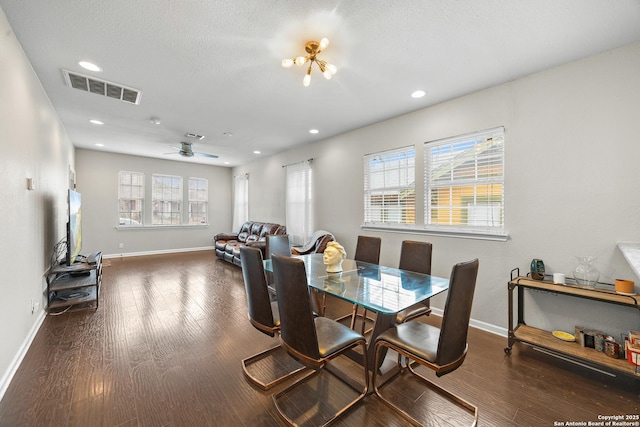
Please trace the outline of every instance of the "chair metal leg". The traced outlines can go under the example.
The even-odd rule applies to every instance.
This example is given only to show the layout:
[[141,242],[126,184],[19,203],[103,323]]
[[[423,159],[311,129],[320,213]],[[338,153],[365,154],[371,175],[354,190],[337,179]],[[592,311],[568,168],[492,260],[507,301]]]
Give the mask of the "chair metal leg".
[[355,327],[355,321],[357,317],[358,313],[358,306],[355,304],[353,304],[351,319],[350,328],[351,329],[353,330]]
[[315,315],[322,317],[324,317],[326,309],[326,293],[318,291],[317,289],[312,289],[311,296],[312,305]]
[[[362,321],[361,334],[364,335],[369,334],[373,328],[370,328],[365,330],[366,322],[367,321],[375,322],[375,319],[371,318],[367,316],[368,311],[365,307],[363,315],[358,313],[359,306],[357,304],[353,304],[353,307],[351,317],[350,328],[355,331],[355,324],[357,317],[361,317]],[[345,318],[348,316],[344,316],[337,320],[340,320]]]
[[407,363],[408,370],[414,375],[419,378],[423,380],[426,384],[436,391],[441,393],[468,410],[468,411],[474,415],[474,421],[472,425],[473,426],[477,425],[478,412],[478,408],[458,395],[455,394],[446,389],[427,378],[423,375],[417,372],[414,368],[411,363]]
[[[383,341],[376,342],[375,361],[375,365],[378,365],[381,349],[385,347],[392,349],[407,358],[407,362],[404,366],[410,372],[438,393],[442,394],[462,407],[472,414],[474,418],[471,427],[476,427],[478,418],[478,408],[474,405],[455,394],[445,389],[416,371],[412,366],[411,359],[420,364],[420,361],[412,359],[410,355],[395,346]],[[378,370],[374,369],[372,382],[375,394],[388,406],[400,414],[414,426],[422,426],[422,424],[405,411],[396,405],[390,400],[381,394],[377,379],[378,375]],[[385,382],[383,386],[387,385],[391,382],[391,378]]]
[[[334,422],[368,395],[369,385],[369,377],[366,353],[366,341],[362,340],[359,345],[362,346],[364,370],[365,384],[364,390],[358,390],[348,381],[346,381],[330,371],[328,371],[349,386],[360,393],[357,397],[348,404],[333,415],[327,420],[323,422],[322,426],[327,426]],[[297,426],[298,424],[284,412],[283,408],[279,404],[280,399],[298,386],[306,382],[316,376],[326,367],[326,363],[318,369],[313,371],[309,374],[296,380],[285,389],[272,395],[272,400],[277,413],[284,422],[290,426]]]
[[267,390],[295,376],[299,373],[309,368],[305,366],[302,366],[297,369],[270,381],[264,381],[251,374],[248,369],[250,365],[266,357],[279,350],[285,351],[281,345],[277,345],[242,360],[242,365],[243,371],[247,380],[261,388],[263,390]]

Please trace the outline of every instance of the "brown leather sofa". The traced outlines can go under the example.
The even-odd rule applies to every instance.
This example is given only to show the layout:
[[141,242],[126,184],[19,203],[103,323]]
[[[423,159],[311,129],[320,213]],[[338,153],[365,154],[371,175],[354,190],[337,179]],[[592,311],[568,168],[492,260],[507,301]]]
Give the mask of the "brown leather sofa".
[[219,258],[241,267],[240,253],[239,246],[250,246],[260,248],[263,253],[263,257],[265,256],[266,236],[270,234],[275,235],[286,234],[286,227],[278,224],[249,221],[243,224],[238,233],[219,233],[214,236],[214,244],[216,256]]

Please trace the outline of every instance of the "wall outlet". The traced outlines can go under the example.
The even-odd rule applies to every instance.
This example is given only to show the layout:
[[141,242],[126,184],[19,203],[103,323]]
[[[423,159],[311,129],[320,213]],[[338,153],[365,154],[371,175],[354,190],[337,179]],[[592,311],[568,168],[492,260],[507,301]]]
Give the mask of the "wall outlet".
[[32,314],[36,313],[39,309],[40,304],[33,299],[31,301],[31,314]]
[[119,243],[119,247],[121,250],[124,246],[124,244],[123,243]]

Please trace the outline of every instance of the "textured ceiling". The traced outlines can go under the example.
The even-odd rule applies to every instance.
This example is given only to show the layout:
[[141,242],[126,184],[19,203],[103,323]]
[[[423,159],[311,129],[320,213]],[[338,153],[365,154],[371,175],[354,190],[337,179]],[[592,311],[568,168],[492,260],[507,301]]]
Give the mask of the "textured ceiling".
[[[325,138],[604,51],[640,40],[640,0],[376,0],[308,1],[294,0],[133,0],[0,0],[0,5],[76,147],[234,167],[256,158],[255,149],[265,156],[298,145]],[[338,73],[328,82],[315,68],[310,87],[302,87],[303,67],[281,68],[281,59],[303,54],[305,42],[327,36],[332,43],[319,57],[337,65]],[[132,105],[65,86],[62,68],[143,91],[140,105]],[[207,136],[201,141],[194,141],[193,150],[220,155],[218,159],[198,157],[187,159],[171,153],[188,132]],[[101,65],[103,72],[88,72],[76,64],[83,59]],[[409,95],[416,89],[426,90],[427,96],[414,100]],[[105,122],[101,127],[88,123],[91,118]],[[151,124],[151,117],[161,118],[161,125]],[[308,133],[312,127],[321,130],[316,136]]]

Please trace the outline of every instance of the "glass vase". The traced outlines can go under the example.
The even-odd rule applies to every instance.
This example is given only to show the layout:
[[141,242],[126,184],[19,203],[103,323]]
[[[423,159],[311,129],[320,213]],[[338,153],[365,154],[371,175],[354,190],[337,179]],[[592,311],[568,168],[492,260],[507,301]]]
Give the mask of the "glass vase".
[[599,270],[594,266],[594,263],[596,258],[591,256],[587,256],[585,257],[577,257],[578,261],[578,265],[574,271],[574,277],[578,285],[583,286],[589,288],[595,288],[599,278],[600,274]]

